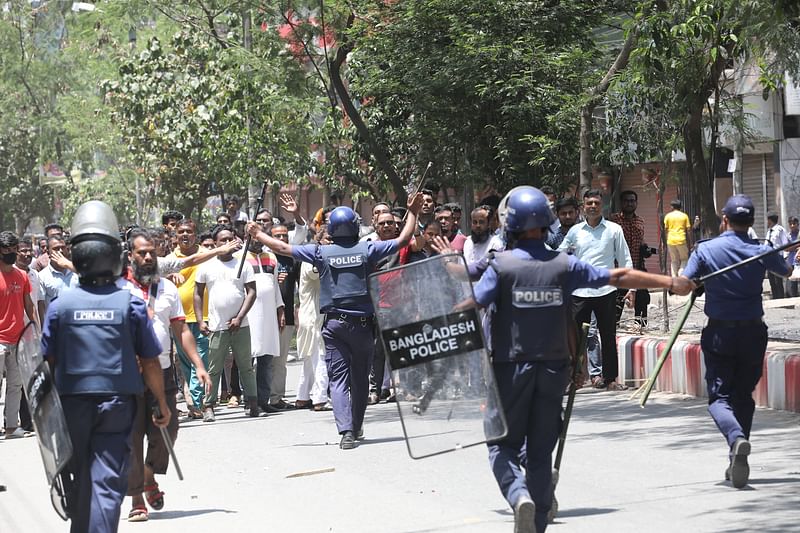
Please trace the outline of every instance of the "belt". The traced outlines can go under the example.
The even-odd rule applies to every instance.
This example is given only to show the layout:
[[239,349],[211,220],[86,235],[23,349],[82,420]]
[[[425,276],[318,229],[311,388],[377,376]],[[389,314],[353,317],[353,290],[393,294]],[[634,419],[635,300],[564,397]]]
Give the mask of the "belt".
[[725,320],[709,318],[707,324],[708,326],[726,328],[752,327],[764,324],[763,319],[761,318],[745,320]]
[[325,313],[325,321],[336,320],[349,323],[353,325],[370,326],[374,323],[374,315],[365,315],[359,316],[353,315],[349,315],[345,313]]

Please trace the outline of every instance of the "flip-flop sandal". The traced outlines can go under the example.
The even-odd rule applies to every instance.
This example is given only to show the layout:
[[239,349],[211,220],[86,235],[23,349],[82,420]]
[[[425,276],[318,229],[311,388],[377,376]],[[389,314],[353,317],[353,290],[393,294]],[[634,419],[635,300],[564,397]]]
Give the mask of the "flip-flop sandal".
[[146,507],[143,505],[139,506],[133,507],[129,513],[128,518],[128,522],[144,522],[149,520],[149,515]]
[[164,505],[164,493],[160,491],[157,483],[149,486],[144,486],[144,492],[146,500],[152,509],[157,511],[163,509]]

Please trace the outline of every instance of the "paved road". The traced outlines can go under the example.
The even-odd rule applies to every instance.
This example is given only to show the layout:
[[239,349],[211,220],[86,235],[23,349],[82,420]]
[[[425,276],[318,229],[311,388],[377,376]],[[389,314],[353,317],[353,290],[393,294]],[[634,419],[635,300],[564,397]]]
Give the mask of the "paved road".
[[[426,532],[511,532],[513,519],[488,469],[485,449],[481,446],[416,462],[408,457],[394,405],[383,405],[368,408],[365,442],[354,451],[340,451],[331,413],[291,412],[253,420],[245,418],[241,409],[221,409],[216,424],[183,423],[176,448],[187,480],[179,482],[172,472],[161,480],[167,506],[147,523],[121,524],[120,532],[174,532],[184,530],[196,533],[228,531],[421,533]],[[700,401],[674,395],[654,394],[645,411],[627,399],[627,393],[588,392],[578,396],[558,492],[562,511],[551,532],[767,532],[800,531],[800,415],[764,410],[757,411],[753,439],[752,484],[739,492],[721,480],[726,463],[726,448]],[[0,533],[67,531],[51,509],[34,438],[0,442],[0,484],[8,485],[8,492],[0,493]],[[298,365],[290,363],[289,384],[295,383]],[[288,476],[313,471],[325,472],[297,477]],[[125,516],[131,505],[127,499],[123,508]]]

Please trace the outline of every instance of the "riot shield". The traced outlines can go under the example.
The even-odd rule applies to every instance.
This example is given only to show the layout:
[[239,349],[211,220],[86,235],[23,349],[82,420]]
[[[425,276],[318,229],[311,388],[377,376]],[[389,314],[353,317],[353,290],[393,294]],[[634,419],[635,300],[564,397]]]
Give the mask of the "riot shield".
[[40,336],[35,323],[28,323],[18,341],[16,355],[32,418],[44,466],[45,472],[50,488],[53,507],[62,519],[66,520],[69,516],[67,509],[66,494],[62,477],[72,456],[73,450],[62,407],[49,367],[41,353]]
[[410,457],[419,459],[503,438],[507,430],[484,340],[479,311],[476,307],[462,308],[473,295],[463,257],[455,254],[437,256],[396,268],[371,274],[369,283],[383,346],[391,368],[398,409]]

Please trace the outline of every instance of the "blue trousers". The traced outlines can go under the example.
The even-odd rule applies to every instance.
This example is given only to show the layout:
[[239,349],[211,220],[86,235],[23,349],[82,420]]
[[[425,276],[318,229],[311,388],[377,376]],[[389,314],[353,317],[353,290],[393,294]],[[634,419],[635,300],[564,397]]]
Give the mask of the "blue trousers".
[[[176,349],[178,354],[178,358],[184,377],[187,381],[192,403],[197,409],[201,409],[204,396],[204,388],[197,378],[195,367],[192,365],[183,349],[179,339],[174,339]],[[203,362],[207,371],[209,366],[208,355],[209,342],[207,337],[201,333],[197,323],[185,323],[193,335],[195,339],[198,354]],[[190,400],[187,398],[187,405]]]
[[[488,445],[490,465],[502,493],[512,508],[521,496],[529,496],[536,505],[536,526],[539,533],[544,532],[547,525],[547,516],[552,504],[552,453],[562,429],[562,406],[563,394],[569,379],[570,367],[568,360],[533,362],[497,362],[493,364],[497,386],[508,426],[508,434],[506,438]],[[524,476],[520,467],[520,451],[525,443],[526,471]]]
[[708,326],[702,330],[701,342],[706,368],[706,379],[708,395],[709,413],[730,446],[740,437],[749,439],[755,407],[752,394],[762,375],[767,339],[767,326],[763,324],[745,327],[726,328],[715,326]]
[[369,376],[374,354],[374,328],[371,320],[362,324],[343,321],[335,318],[326,320],[323,326],[322,335],[325,347],[325,360],[329,378],[330,397],[333,404],[333,410],[338,432],[352,431],[357,434],[362,427],[369,394]]
[[127,491],[131,451],[131,432],[136,412],[136,396],[109,396],[65,395],[61,399],[73,447],[73,454],[69,468],[74,477],[66,486],[71,516],[71,533],[100,533],[117,532],[122,504]]

